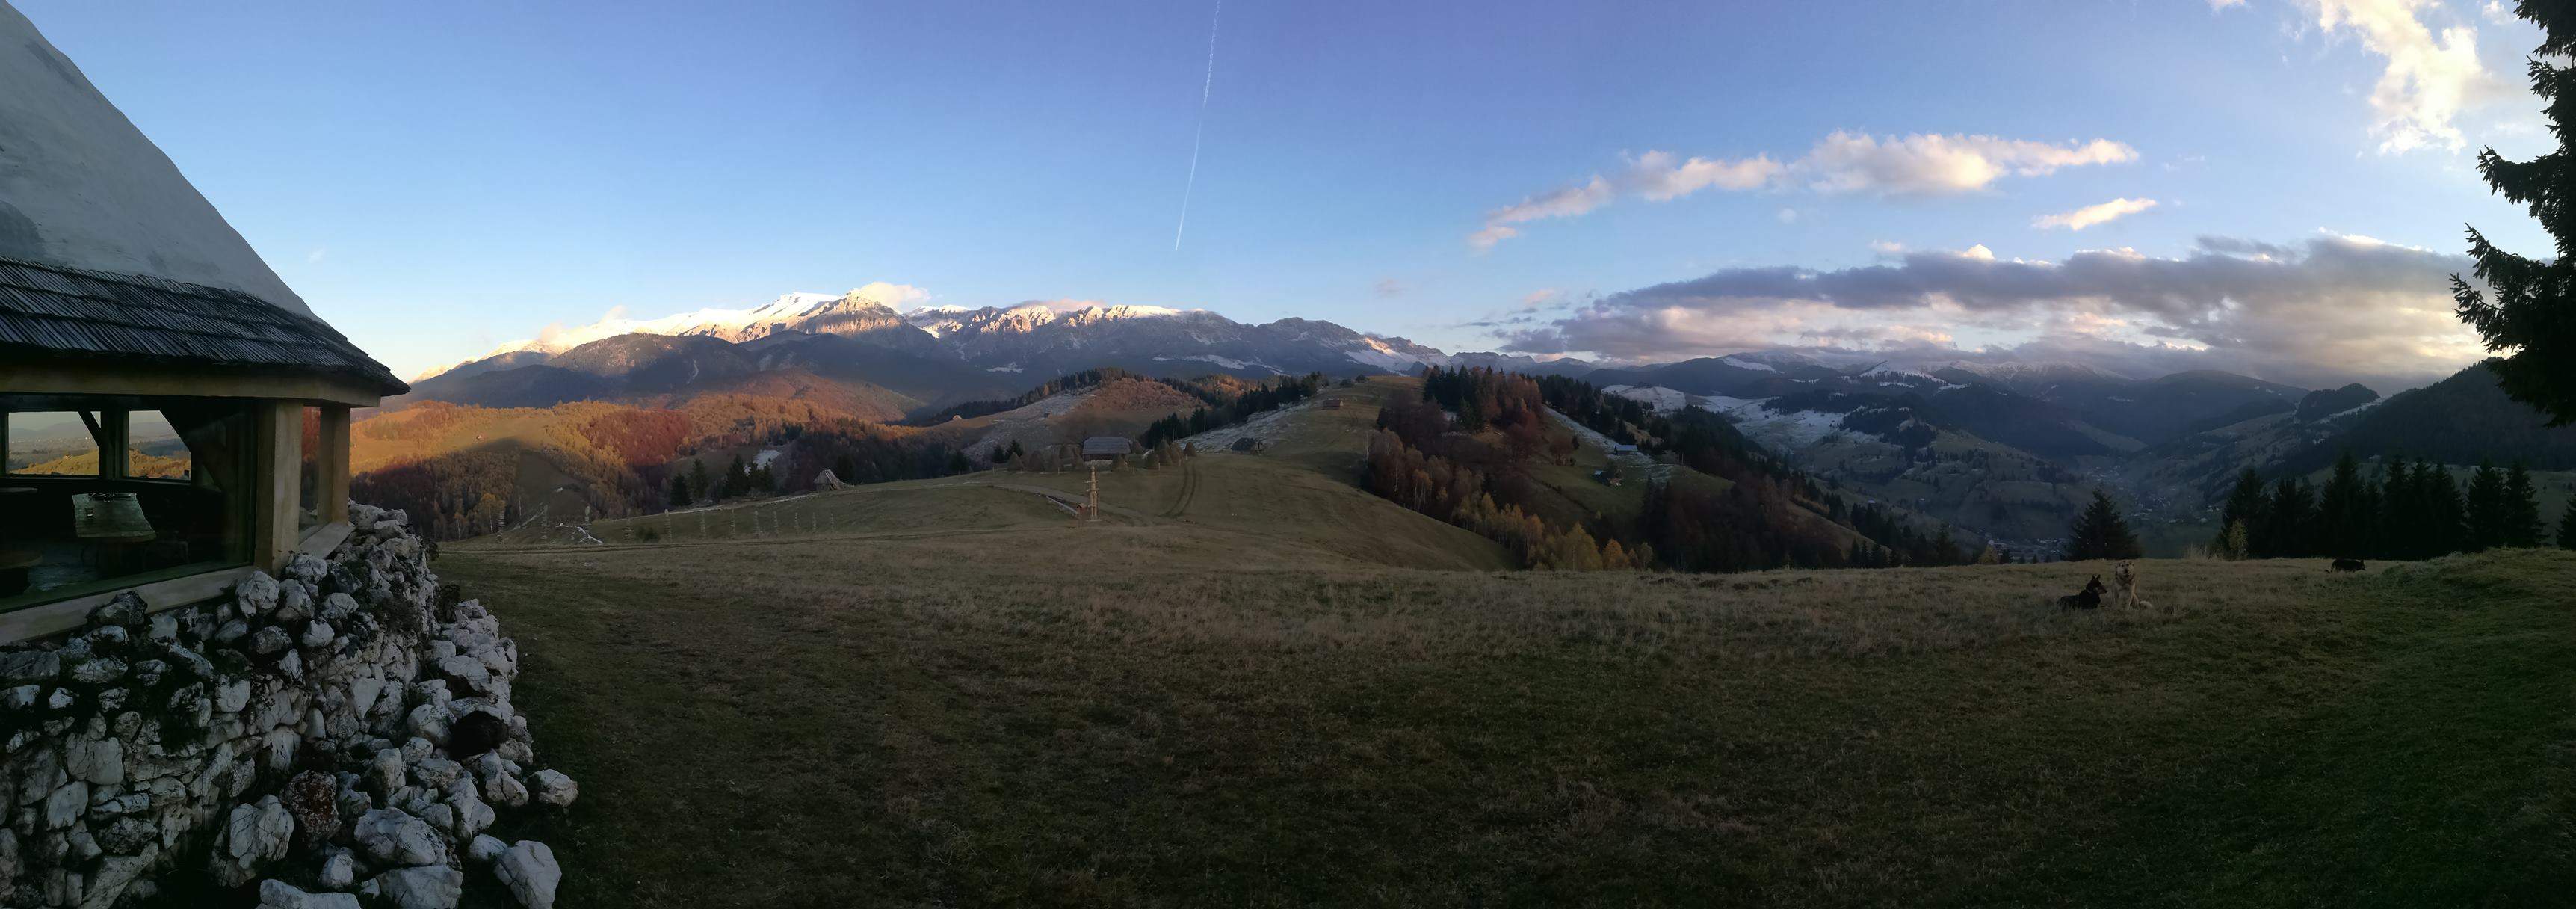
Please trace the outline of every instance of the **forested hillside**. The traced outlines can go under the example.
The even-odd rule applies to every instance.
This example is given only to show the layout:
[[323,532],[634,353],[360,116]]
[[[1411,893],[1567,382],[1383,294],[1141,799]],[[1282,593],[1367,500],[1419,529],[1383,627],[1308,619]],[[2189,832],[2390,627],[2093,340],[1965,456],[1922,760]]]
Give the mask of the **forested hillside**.
[[[1851,503],[1778,460],[1713,414],[1686,411],[1670,416],[1561,375],[1536,377],[1483,369],[1435,370],[1426,372],[1422,400],[1392,402],[1380,413],[1380,430],[1370,443],[1368,486],[1384,497],[1495,539],[1532,567],[1579,569],[1650,567],[1722,571],[1783,566],[1863,566],[1955,563],[1972,557],[1939,529],[1928,531],[1872,503]],[[1541,475],[1571,463],[1580,443],[1576,431],[1554,415],[1617,444],[1636,445],[1638,499],[1632,508],[1552,522],[1545,517],[1551,493]]]

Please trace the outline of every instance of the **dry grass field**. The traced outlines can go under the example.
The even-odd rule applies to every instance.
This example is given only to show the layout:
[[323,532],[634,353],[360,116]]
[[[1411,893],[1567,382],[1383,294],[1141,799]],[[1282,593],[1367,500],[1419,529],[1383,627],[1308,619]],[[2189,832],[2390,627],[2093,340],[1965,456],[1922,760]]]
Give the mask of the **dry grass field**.
[[1356,408],[1296,413],[1270,455],[1202,455],[1183,468],[1107,475],[1109,520],[1079,525],[1036,490],[1077,490],[1077,476],[991,474],[871,487],[669,520],[659,531],[595,524],[604,546],[509,538],[447,548],[436,569],[494,607],[523,647],[519,692],[547,760],[582,780],[584,800],[538,836],[565,854],[565,906],[1128,905],[2564,905],[2576,868],[2576,554],[2499,552],[2336,576],[2316,562],[2146,562],[2151,609],[2061,613],[2050,601],[2106,566],[2080,564],[1706,575],[1507,573],[1484,541],[1350,490],[1348,437],[1370,419]]

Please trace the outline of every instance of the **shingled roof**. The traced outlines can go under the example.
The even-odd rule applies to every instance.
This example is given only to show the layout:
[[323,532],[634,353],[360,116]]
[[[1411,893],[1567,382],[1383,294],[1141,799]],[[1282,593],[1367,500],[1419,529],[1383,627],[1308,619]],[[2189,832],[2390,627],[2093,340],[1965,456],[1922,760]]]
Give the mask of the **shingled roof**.
[[151,362],[339,375],[362,381],[384,394],[404,393],[408,386],[329,326],[315,318],[274,306],[248,293],[145,276],[79,269],[0,257],[0,357],[21,358],[31,349],[62,358],[99,357],[123,363],[139,358]]
[[1121,456],[1129,454],[1133,450],[1131,440],[1125,437],[1109,436],[1087,437],[1082,444],[1083,457],[1110,456]]

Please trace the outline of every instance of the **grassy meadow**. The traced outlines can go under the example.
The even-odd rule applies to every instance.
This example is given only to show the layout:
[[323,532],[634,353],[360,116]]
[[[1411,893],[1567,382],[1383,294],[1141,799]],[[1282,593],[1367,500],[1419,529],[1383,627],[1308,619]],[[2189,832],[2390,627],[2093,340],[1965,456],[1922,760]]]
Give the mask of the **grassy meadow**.
[[1078,524],[1059,503],[1080,491],[1080,475],[990,472],[588,527],[596,543],[529,534],[448,546],[436,569],[494,607],[523,649],[517,693],[547,761],[580,779],[585,795],[569,815],[528,831],[564,856],[564,906],[2047,905],[2564,905],[2576,868],[2576,553],[2516,550],[2330,575],[2319,561],[2143,563],[2149,608],[2062,613],[2050,603],[2108,566],[2087,564],[1710,575],[1509,573],[1490,542],[1353,490],[1357,444],[1374,408],[1294,413],[1268,455],[1205,454],[1178,468],[1103,474],[1105,520]]

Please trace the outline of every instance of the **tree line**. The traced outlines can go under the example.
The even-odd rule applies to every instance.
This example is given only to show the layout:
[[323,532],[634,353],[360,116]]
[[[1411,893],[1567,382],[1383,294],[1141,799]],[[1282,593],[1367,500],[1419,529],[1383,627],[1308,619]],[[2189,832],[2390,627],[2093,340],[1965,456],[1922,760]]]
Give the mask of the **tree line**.
[[1150,424],[1141,435],[1140,442],[1145,448],[1155,449],[1166,443],[1241,422],[1251,416],[1297,403],[1317,394],[1324,385],[1324,377],[1319,372],[1297,377],[1282,377],[1260,383],[1246,390],[1229,393],[1163,379],[1168,384],[1187,390],[1209,402],[1186,415],[1172,414]]
[[[2548,539],[2532,479],[2521,463],[2502,469],[2483,459],[2464,485],[2456,482],[2450,469],[2431,459],[2411,461],[2399,455],[2368,477],[2349,451],[2338,459],[2328,479],[2316,488],[2294,474],[2267,483],[2253,468],[2242,471],[2222,510],[2219,529],[2207,548],[2224,559],[2304,557],[2422,559],[2458,552],[2540,545]],[[2576,544],[2576,506],[2560,519],[2560,545]]]

